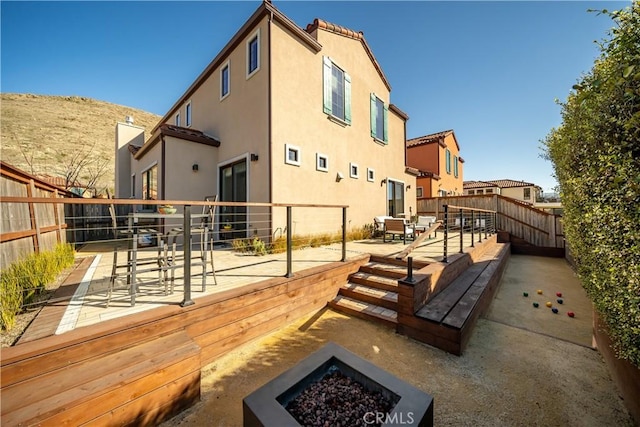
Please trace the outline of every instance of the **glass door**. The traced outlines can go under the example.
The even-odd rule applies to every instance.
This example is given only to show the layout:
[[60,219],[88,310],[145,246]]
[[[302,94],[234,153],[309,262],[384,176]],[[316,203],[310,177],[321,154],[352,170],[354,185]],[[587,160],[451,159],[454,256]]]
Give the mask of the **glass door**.
[[404,184],[405,183],[388,179],[387,182],[387,202],[388,208],[387,215],[394,217],[396,217],[400,214],[404,214]]
[[[225,202],[247,202],[247,167],[246,158],[239,161],[225,166],[220,169],[220,201]],[[247,237],[247,210],[245,206],[222,206],[219,216],[221,239],[227,240]]]

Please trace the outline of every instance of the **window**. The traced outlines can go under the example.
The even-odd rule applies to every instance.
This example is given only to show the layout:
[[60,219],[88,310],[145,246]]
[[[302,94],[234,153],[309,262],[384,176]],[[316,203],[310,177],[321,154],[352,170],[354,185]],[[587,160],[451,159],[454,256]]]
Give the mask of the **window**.
[[445,190],[439,190],[438,192],[440,197],[444,197],[447,196],[447,191]]
[[158,175],[157,168],[157,164],[155,164],[149,168],[142,173],[142,198],[145,200],[157,200],[158,196],[157,179]]
[[136,176],[134,172],[131,176],[131,183],[130,196],[133,198],[135,198],[136,180]]
[[493,193],[493,189],[489,188],[486,188],[488,189],[485,189],[485,194],[488,194]]
[[175,117],[175,125],[177,126],[181,126],[181,120],[180,113],[177,113]]
[[475,194],[475,190],[468,190],[468,195],[473,195]]
[[323,57],[323,111],[330,116],[347,125],[351,125],[351,79],[349,75],[336,65],[327,57]]
[[350,177],[355,179],[359,178],[359,169],[358,165],[354,163],[350,163],[350,169],[349,167],[350,173]]
[[222,68],[220,72],[220,100],[226,98],[229,93],[230,89],[230,66],[228,61]]
[[367,181],[372,182],[376,181],[375,180],[375,170],[370,168],[367,168]]
[[447,174],[451,174],[451,153],[449,149],[446,149],[445,153],[446,171]]
[[316,157],[316,170],[326,172],[328,172],[328,156],[317,152]]
[[260,66],[259,51],[259,30],[253,34],[247,43],[247,78],[251,77],[254,74],[258,71]]
[[186,127],[190,127],[192,122],[192,113],[191,102],[188,102],[186,106]]
[[285,144],[285,163],[291,165],[300,166],[301,161],[300,156],[300,148],[289,144]]
[[524,200],[530,200],[531,198],[531,188],[524,188],[523,191]]
[[416,197],[418,198],[422,198],[423,196],[423,187],[417,187],[416,190]]
[[453,159],[454,177],[458,178],[458,157],[454,155],[453,158]]
[[388,142],[388,106],[373,93],[370,96],[370,112],[371,134],[372,137],[387,144]]

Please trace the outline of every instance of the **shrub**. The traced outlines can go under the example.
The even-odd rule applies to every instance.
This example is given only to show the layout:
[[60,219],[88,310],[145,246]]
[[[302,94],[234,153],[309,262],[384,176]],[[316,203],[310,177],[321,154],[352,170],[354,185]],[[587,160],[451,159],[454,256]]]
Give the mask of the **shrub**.
[[0,274],[1,328],[7,330],[11,329],[14,324],[16,314],[20,313],[23,306],[29,304],[45,289],[47,284],[53,282],[61,271],[74,264],[74,250],[70,244],[59,244],[51,251],[31,254],[21,260],[13,263]]
[[575,85],[566,102],[562,104],[562,124],[557,129],[553,129],[543,142],[547,157],[552,161],[559,184],[564,211],[564,233],[575,260],[576,268],[583,286],[607,326],[618,356],[640,367],[640,31],[640,2],[634,1],[629,8],[614,12],[601,11],[613,18],[617,25],[610,32],[610,39],[601,44],[601,54],[591,70]]

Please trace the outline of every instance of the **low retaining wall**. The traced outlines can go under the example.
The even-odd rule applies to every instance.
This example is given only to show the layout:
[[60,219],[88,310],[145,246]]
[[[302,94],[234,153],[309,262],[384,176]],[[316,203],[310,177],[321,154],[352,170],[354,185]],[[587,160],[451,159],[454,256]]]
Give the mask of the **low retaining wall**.
[[[320,309],[333,299],[349,274],[354,273],[370,259],[365,255],[345,262],[337,262],[297,272],[294,278],[276,278],[196,299],[196,304],[189,307],[167,306],[77,329],[60,335],[48,337],[1,350],[1,376],[0,383],[4,403],[6,394],[23,382],[28,381],[35,387],[54,387],[47,379],[72,365],[82,371],[83,364],[89,366],[97,357],[118,352],[177,333],[185,334],[199,349],[200,369],[221,355],[303,316]],[[146,423],[140,419],[140,407],[132,405],[131,413],[119,414],[119,423],[126,424],[133,422],[141,426]],[[63,414],[67,410],[65,402],[42,403],[42,410]],[[113,413],[115,409],[103,404],[100,410],[105,414]],[[158,394],[153,400],[159,405],[163,405],[163,394]],[[175,412],[165,406],[163,413],[169,416]],[[156,416],[150,424],[158,423],[162,417]],[[135,390],[128,390],[131,396],[138,396]],[[5,406],[3,405],[1,418],[5,419]],[[169,385],[159,384],[160,389]],[[103,414],[95,413],[96,418]]]
[[603,357],[610,373],[620,392],[625,404],[635,421],[637,425],[640,425],[640,369],[628,361],[617,358],[612,347],[612,342],[608,335],[606,326],[599,317],[598,313],[594,309],[593,318],[593,333],[597,348]]

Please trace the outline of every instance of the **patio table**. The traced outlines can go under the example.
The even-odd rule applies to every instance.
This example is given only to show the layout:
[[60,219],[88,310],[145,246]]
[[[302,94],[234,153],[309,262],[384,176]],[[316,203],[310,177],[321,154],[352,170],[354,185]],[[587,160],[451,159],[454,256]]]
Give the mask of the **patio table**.
[[[184,277],[185,298],[182,304],[183,306],[194,304],[190,296],[191,276],[190,272],[191,248],[191,244],[185,244],[191,241],[191,229],[196,227],[200,228],[204,227],[204,236],[207,236],[209,231],[209,214],[205,213],[189,213],[188,218],[182,213],[174,213],[170,214],[166,213],[141,211],[128,214],[128,228],[133,234],[130,250],[131,254],[131,269],[130,273],[132,286],[131,299],[132,306],[135,305],[136,287],[136,265],[138,250],[138,229],[135,225],[142,219],[166,220],[175,219],[181,219],[184,232],[184,252],[185,268]],[[209,251],[208,244],[208,238],[204,237],[203,258],[204,256],[203,269],[203,276],[206,276],[207,252]],[[159,270],[167,267],[158,266]],[[185,207],[185,209],[190,211],[190,207]],[[198,219],[197,223],[192,222]]]

